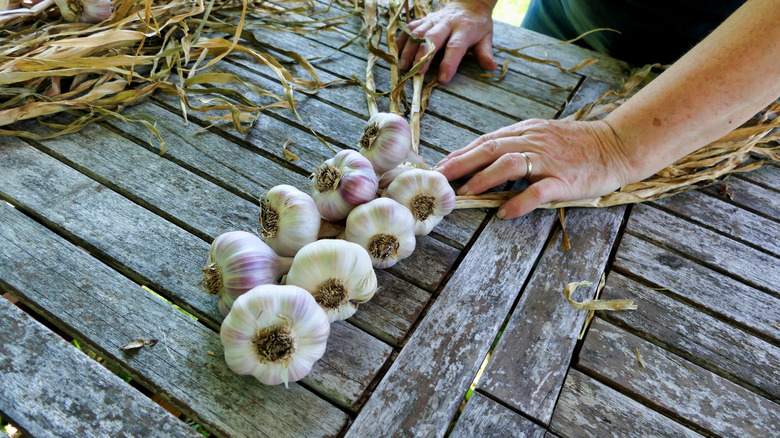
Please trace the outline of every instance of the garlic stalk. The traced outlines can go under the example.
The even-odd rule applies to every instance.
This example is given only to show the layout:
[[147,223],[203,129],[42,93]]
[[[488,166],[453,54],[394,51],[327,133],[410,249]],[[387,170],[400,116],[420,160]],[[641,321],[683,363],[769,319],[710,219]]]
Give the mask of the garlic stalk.
[[54,0],[60,10],[62,16],[66,21],[71,22],[98,23],[108,19],[112,13],[112,0]]
[[242,231],[231,231],[218,236],[211,245],[207,266],[203,268],[202,285],[206,292],[218,296],[218,303],[219,309],[223,316],[227,314],[236,299],[252,288],[259,285],[276,283],[278,279],[288,271],[292,263],[292,258],[278,257],[271,248],[258,237],[250,233]]
[[261,212],[259,216],[261,227],[261,235],[265,241],[277,254],[287,257],[292,257],[301,248],[307,244],[317,240],[321,220],[321,216],[313,199],[307,194],[290,185],[278,185],[269,190],[261,201]]
[[372,298],[377,288],[377,279],[372,266],[372,260],[364,248],[357,244],[341,240],[320,240],[304,247],[296,254],[285,283],[302,287],[311,293],[317,302],[326,312],[330,321],[343,320],[348,318],[356,312],[359,304],[364,303]]
[[373,266],[380,269],[394,266],[398,261],[410,256],[416,245],[414,231],[415,219],[408,209],[390,198],[379,198],[355,208],[347,218],[345,233],[345,240],[356,243],[366,249],[371,257]]
[[455,205],[456,196],[444,175],[436,171],[430,170],[414,169],[405,172],[396,177],[388,187],[386,193],[388,197],[393,199],[410,210],[415,218],[415,235],[426,235],[441,221],[443,217],[451,212]]
[[380,175],[394,168],[407,159],[412,151],[412,139],[410,126],[404,118],[392,113],[376,113],[369,119],[364,129],[364,133],[359,142],[360,153],[367,158],[373,165],[375,172]]
[[321,215],[327,219],[333,220],[344,219],[354,207],[369,201],[375,198],[378,185],[378,179],[370,161],[356,151],[350,150],[342,150],[332,158],[326,161],[315,171],[313,181],[311,194]]
[[307,291],[297,286],[263,285],[252,289],[238,298],[221,326],[220,334],[226,361],[231,370],[242,375],[252,375],[265,385],[272,385],[298,381],[309,373],[313,365],[325,352],[330,326],[327,315]]

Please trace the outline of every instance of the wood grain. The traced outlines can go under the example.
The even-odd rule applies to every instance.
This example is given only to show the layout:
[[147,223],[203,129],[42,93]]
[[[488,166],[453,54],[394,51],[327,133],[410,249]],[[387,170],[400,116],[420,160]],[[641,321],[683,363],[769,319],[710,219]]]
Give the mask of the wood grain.
[[494,438],[506,437],[529,438],[544,438],[545,429],[511,410],[475,391],[469,399],[449,437],[454,438],[469,438],[473,437]]
[[780,363],[776,360],[780,355],[780,348],[756,337],[746,333],[691,306],[682,303],[616,273],[612,273],[602,294],[603,299],[629,298],[634,299],[639,308],[635,311],[615,312],[602,312],[603,318],[634,330],[677,352],[688,359],[718,373],[759,390],[775,401],[780,400]]
[[[115,271],[4,203],[0,203],[0,277],[4,289],[12,291],[22,302],[42,314],[54,324],[111,363],[115,364],[139,382],[211,431],[228,436],[319,436],[336,434],[347,421],[346,414],[299,385],[267,387],[250,376],[238,376],[227,368],[218,335]],[[139,338],[158,340],[154,346],[124,351],[121,347]],[[289,412],[305,412],[306,416],[290,416]],[[34,360],[32,355],[23,355],[24,360]],[[94,414],[80,412],[79,417]]]
[[199,435],[186,424],[168,413],[160,406],[130,386],[124,381],[52,332],[6,300],[0,299],[0,394],[0,411],[18,426],[32,436],[44,437],[67,436],[95,437],[114,436],[194,437]]
[[564,299],[563,290],[567,283],[590,280],[594,286],[576,291],[574,299],[580,301],[593,298],[623,218],[625,207],[602,209],[570,209],[566,215],[566,227],[573,248],[564,252],[561,248],[561,231],[556,229],[513,313],[477,387],[526,415],[544,424],[549,424],[560,390],[563,384],[576,342],[588,312],[575,309]]
[[348,431],[347,437],[358,437],[374,435],[410,435],[443,436],[462,399],[480,366],[488,350],[544,243],[554,220],[554,212],[538,211],[516,220],[504,221],[494,218],[487,226],[406,344]]
[[622,273],[646,280],[664,290],[666,295],[673,295],[676,299],[690,303],[697,307],[705,308],[722,318],[736,322],[750,328],[765,337],[780,341],[780,331],[771,325],[780,322],[780,308],[778,299],[732,278],[707,268],[686,258],[637,237],[625,234],[616,254],[613,268]]
[[388,271],[419,287],[429,291],[435,290],[444,277],[449,271],[460,251],[434,239],[429,236],[419,236],[414,252],[407,258],[388,269]]
[[617,438],[631,436],[647,438],[658,438],[665,437],[672,438],[685,437],[690,438],[701,437],[701,435],[670,419],[648,408],[613,389],[589,377],[574,369],[570,369],[563,387],[550,424],[550,430],[568,438],[612,437]]
[[[578,367],[607,381],[610,386],[617,387],[640,398],[655,409],[665,411],[678,418],[683,418],[708,434],[729,437],[767,437],[780,435],[780,406],[657,346],[641,339],[597,318],[593,321],[580,353]],[[640,367],[635,354],[636,349],[645,362],[646,368]]]
[[717,196],[721,199],[727,199],[727,195],[720,190],[722,186],[733,198],[729,202],[780,222],[780,197],[776,192],[753,183],[738,177],[731,177],[720,183],[713,184],[702,190],[707,193]]

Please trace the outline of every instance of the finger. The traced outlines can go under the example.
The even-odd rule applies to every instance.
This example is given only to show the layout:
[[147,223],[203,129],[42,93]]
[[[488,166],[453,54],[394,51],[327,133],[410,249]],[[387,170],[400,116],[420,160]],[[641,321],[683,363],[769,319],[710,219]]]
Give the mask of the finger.
[[482,67],[486,70],[491,71],[495,70],[498,66],[493,55],[492,48],[492,32],[490,32],[474,45],[473,51],[481,67]]
[[[417,57],[424,56],[424,50],[420,50],[420,44],[410,41],[408,35],[404,32],[405,42],[403,49],[401,49],[399,45],[399,51],[401,52],[399,66],[403,70],[407,70],[413,65],[412,61]],[[431,27],[433,27],[433,23],[430,20],[420,21],[420,22],[412,32],[412,36],[416,38],[422,38]],[[418,55],[421,51],[423,55]]]
[[396,37],[396,45],[398,52],[398,53],[402,53],[405,46],[409,38],[408,39],[408,35],[406,32],[400,31]]
[[527,170],[528,168],[526,160],[521,153],[507,153],[498,158],[496,161],[483,170],[478,173],[459,189],[458,194],[464,195],[481,193],[486,190],[508,181],[512,181],[523,178],[528,176]]
[[[435,25],[425,33],[425,37],[431,40],[434,46],[434,50],[437,51],[443,46],[450,34],[451,29],[449,22],[440,22]],[[428,48],[427,46],[422,46],[418,52],[414,62],[415,66],[427,54]],[[428,69],[432,60],[432,57],[426,64],[420,72],[425,73]]]
[[468,42],[464,39],[469,36],[464,32],[458,32],[456,31],[449,39],[447,43],[444,57],[440,65],[439,70],[438,81],[443,84],[447,84],[452,78],[456,72],[457,68],[468,49]]
[[452,158],[442,165],[437,167],[437,171],[445,175],[450,180],[459,178],[463,176],[482,169],[491,164],[507,151],[510,145],[509,139],[501,139],[489,140],[467,152],[461,155]]
[[555,201],[563,200],[564,194],[564,187],[562,182],[555,178],[545,178],[532,184],[522,192],[508,201],[499,208],[498,216],[504,219],[509,219],[524,215],[545,203]]
[[509,126],[503,127],[493,132],[481,136],[474,140],[466,146],[449,154],[440,161],[436,167],[441,166],[451,159],[464,154],[477,147],[484,142],[501,138],[521,136],[529,130],[543,124],[547,123],[547,121],[542,119],[529,119]]

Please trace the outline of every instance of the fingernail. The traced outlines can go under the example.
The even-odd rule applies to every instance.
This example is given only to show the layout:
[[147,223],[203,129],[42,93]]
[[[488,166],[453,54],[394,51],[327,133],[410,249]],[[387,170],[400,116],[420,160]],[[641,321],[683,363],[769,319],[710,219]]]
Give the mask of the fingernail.
[[463,195],[467,195],[471,194],[470,190],[467,185],[463,185],[458,191],[458,194]]
[[505,209],[500,209],[497,214],[499,218],[504,219],[507,213]]

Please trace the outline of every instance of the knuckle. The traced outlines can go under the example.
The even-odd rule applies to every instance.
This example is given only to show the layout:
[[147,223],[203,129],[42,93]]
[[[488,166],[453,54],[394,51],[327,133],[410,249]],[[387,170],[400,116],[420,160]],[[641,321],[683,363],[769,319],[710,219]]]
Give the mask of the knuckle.
[[483,148],[489,156],[497,156],[501,153],[499,143],[493,139],[489,139],[483,143]]
[[503,166],[514,176],[520,173],[521,167],[525,165],[525,160],[518,154],[514,153],[510,153],[502,156],[501,158]]

